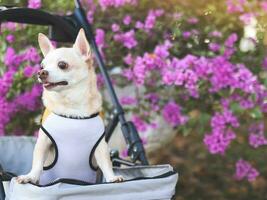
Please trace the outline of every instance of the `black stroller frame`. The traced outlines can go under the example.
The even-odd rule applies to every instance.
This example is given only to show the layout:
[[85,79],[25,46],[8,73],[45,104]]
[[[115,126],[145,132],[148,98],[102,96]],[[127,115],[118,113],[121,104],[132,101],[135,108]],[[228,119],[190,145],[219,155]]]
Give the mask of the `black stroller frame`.
[[[131,159],[130,161],[121,159],[117,151],[112,150],[110,154],[114,166],[125,165],[136,165],[140,164],[145,165],[149,164],[145,154],[145,151],[141,140],[134,124],[130,121],[126,121],[124,114],[124,111],[118,100],[117,96],[113,87],[104,63],[101,55],[98,49],[91,26],[87,20],[85,13],[79,0],[75,0],[75,9],[72,15],[61,16],[49,13],[42,10],[9,6],[0,6],[0,22],[13,22],[40,25],[49,26],[49,35],[50,39],[60,42],[74,42],[77,34],[81,27],[85,30],[86,36],[95,55],[99,67],[107,88],[108,94],[110,95],[113,107],[109,122],[107,125],[105,138],[108,143],[116,126],[120,123],[122,132],[127,145],[128,153]],[[1,200],[5,198],[5,193],[3,187],[2,181],[0,181],[0,198]]]

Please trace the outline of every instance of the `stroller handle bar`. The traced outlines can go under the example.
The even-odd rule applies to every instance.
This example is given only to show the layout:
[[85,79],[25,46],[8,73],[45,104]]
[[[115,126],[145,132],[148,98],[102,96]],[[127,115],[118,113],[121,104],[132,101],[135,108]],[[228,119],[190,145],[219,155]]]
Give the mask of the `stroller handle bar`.
[[49,26],[49,37],[53,40],[60,42],[73,42],[78,31],[75,28],[71,23],[73,23],[69,20],[65,20],[64,17],[57,15],[53,15],[44,11],[28,8],[19,8],[13,7],[9,8],[5,7],[0,7],[0,22],[6,21],[10,22],[23,23],[37,25]]

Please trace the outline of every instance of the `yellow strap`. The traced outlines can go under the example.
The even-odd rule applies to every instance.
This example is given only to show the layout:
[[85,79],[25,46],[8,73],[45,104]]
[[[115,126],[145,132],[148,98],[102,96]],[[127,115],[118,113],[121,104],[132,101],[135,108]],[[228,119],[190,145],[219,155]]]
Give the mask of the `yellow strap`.
[[45,109],[45,110],[42,116],[41,123],[42,125],[43,123],[51,112],[51,111],[46,108]]

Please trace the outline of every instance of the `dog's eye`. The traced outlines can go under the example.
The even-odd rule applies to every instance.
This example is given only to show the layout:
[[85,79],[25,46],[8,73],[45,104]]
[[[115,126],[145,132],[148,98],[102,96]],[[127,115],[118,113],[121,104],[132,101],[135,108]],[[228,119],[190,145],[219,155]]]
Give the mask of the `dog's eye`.
[[69,66],[68,65],[66,62],[62,61],[60,61],[59,63],[58,61],[58,66],[59,68],[64,70],[65,69]]

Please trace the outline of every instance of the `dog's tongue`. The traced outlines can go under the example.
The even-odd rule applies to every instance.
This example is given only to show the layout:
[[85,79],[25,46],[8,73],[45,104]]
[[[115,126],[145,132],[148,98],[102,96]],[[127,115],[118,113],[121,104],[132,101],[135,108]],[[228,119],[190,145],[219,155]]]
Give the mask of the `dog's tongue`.
[[45,86],[52,85],[53,83],[46,82],[42,84]]
[[49,82],[45,83],[44,82],[43,86],[48,89],[49,88],[51,88],[55,86],[54,83],[47,83]]

